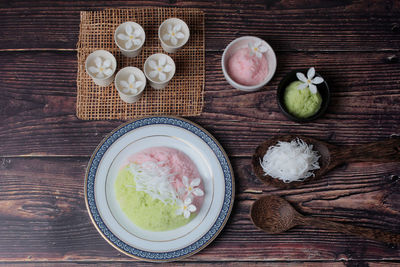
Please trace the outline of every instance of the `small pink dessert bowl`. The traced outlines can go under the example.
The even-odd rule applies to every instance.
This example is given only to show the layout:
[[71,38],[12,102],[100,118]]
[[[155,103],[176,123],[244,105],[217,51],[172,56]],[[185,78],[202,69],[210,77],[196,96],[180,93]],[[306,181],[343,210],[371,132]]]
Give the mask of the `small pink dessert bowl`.
[[[231,85],[235,88],[243,91],[250,92],[256,91],[260,89],[264,86],[271,80],[275,73],[277,65],[277,61],[276,56],[271,46],[265,41],[257,37],[253,36],[244,36],[236,39],[231,42],[225,49],[223,53],[221,61],[222,69],[225,78],[228,82]],[[249,43],[254,43],[258,41],[262,43],[261,44],[267,47],[269,49],[264,53],[268,63],[268,73],[264,80],[258,84],[254,85],[244,85],[237,82],[229,76],[228,66],[228,62],[230,58],[234,53],[240,49],[248,47]]]

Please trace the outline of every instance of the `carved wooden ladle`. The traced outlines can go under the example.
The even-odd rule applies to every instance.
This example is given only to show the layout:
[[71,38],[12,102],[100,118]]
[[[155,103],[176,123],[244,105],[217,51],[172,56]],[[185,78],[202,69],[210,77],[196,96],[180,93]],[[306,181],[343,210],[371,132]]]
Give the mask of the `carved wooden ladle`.
[[250,213],[251,219],[255,226],[264,231],[272,234],[285,232],[286,231],[297,225],[311,225],[315,227],[332,230],[348,234],[358,235],[367,238],[391,244],[398,245],[400,244],[400,235],[376,229],[367,228],[334,222],[316,217],[304,216],[297,212],[291,205],[291,204],[281,197],[271,195],[262,197],[253,203]]
[[[308,137],[293,135],[287,135],[283,136],[279,136],[265,141],[257,147],[252,159],[252,164],[254,173],[262,182],[280,187],[285,189],[295,187],[319,178],[334,168],[344,163],[357,162],[395,162],[400,161],[400,138],[395,138],[361,145],[345,146],[337,146]],[[275,145],[280,141],[289,142],[297,138],[299,138],[309,145],[313,145],[313,149],[319,153],[320,157],[319,161],[320,169],[314,171],[315,176],[311,176],[303,181],[299,181],[286,183],[279,179],[274,178],[265,174],[260,164],[269,147]]]

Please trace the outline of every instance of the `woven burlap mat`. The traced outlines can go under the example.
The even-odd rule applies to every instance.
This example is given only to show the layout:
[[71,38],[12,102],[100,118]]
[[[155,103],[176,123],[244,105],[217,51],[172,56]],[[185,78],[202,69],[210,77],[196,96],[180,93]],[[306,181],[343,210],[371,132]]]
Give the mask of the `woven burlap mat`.
[[[204,51],[205,47],[204,34],[204,14],[201,10],[182,8],[151,8],[117,9],[112,9],[100,11],[81,12],[81,16],[79,40],[77,44],[78,58],[77,89],[77,97],[76,114],[78,118],[88,120],[115,119],[127,119],[150,115],[159,115],[163,114],[187,116],[195,116],[201,113],[204,103],[204,88],[205,72]],[[139,102],[128,104],[120,99],[113,83],[107,87],[100,87],[95,84],[85,71],[85,61],[87,56],[95,50],[102,49],[109,51],[117,58],[117,71],[126,66],[134,66],[143,70],[143,65],[146,58],[155,53],[164,53],[158,38],[158,27],[166,18],[176,17],[185,21],[190,29],[190,38],[186,45],[174,54],[169,54],[176,63],[176,71],[175,75],[166,88],[161,90],[154,90],[148,84]],[[118,25],[127,21],[133,21],[138,23],[145,29],[146,39],[141,54],[134,58],[128,58],[122,55],[114,41],[114,32]]]

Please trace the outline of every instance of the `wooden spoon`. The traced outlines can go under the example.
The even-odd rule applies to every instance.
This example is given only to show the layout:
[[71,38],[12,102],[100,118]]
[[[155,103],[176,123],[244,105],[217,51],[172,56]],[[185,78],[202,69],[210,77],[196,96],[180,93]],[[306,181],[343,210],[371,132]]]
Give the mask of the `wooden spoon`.
[[[254,173],[262,182],[280,187],[285,189],[295,187],[319,178],[334,168],[344,163],[357,162],[393,162],[400,161],[400,138],[395,138],[362,145],[344,146],[336,146],[308,137],[293,135],[287,135],[283,136],[279,136],[265,141],[257,147],[252,158],[252,164]],[[320,169],[314,171],[315,176],[312,176],[303,181],[301,181],[286,183],[281,180],[265,175],[260,163],[267,151],[269,147],[275,145],[280,141],[289,142],[297,138],[300,138],[309,145],[313,145],[313,149],[319,152],[320,157],[319,161]]]
[[346,224],[338,223],[315,217],[303,216],[294,209],[289,202],[282,198],[277,196],[264,196],[254,202],[251,208],[250,215],[252,221],[255,226],[264,231],[272,234],[285,232],[286,231],[297,225],[310,225],[324,229],[328,229],[348,234],[358,235],[367,238],[391,244],[400,245],[400,235],[380,230],[355,226]]

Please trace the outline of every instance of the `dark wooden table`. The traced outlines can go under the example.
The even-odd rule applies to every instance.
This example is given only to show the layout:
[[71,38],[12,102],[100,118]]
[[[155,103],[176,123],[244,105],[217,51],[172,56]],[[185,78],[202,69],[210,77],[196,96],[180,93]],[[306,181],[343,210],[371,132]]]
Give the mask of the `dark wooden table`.
[[[5,265],[76,266],[110,264],[116,266],[136,261],[113,249],[98,233],[90,220],[85,207],[83,185],[85,168],[92,152],[105,135],[123,121],[81,121],[75,116],[77,63],[75,49],[78,36],[80,11],[145,6],[196,7],[206,12],[206,66],[205,107],[201,116],[188,118],[211,132],[221,143],[229,155],[236,175],[236,198],[232,214],[227,225],[218,238],[201,252],[184,260],[184,266],[202,266],[212,263],[222,263],[232,266],[254,265],[295,266],[302,264],[310,266],[384,266],[400,264],[400,250],[377,242],[311,227],[297,227],[284,234],[270,235],[257,230],[250,221],[248,214],[250,205],[263,194],[275,194],[285,196],[304,214],[318,216],[335,221],[400,233],[400,164],[356,163],[338,168],[319,181],[293,190],[282,190],[264,185],[252,174],[250,158],[256,146],[265,139],[280,134],[303,134],[339,145],[360,144],[384,139],[400,132],[400,1],[375,1],[275,0],[261,1],[143,1],[0,1],[0,259]],[[267,40],[277,52],[278,66],[274,79],[263,89],[253,93],[246,93],[233,89],[224,79],[220,65],[222,51],[231,40],[242,35],[255,35]],[[332,102],[325,116],[313,123],[299,124],[287,120],[279,110],[276,101],[276,87],[283,75],[293,69],[314,66],[326,78],[332,89]]]

